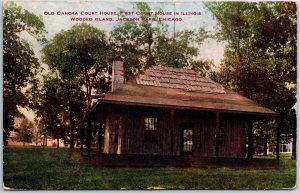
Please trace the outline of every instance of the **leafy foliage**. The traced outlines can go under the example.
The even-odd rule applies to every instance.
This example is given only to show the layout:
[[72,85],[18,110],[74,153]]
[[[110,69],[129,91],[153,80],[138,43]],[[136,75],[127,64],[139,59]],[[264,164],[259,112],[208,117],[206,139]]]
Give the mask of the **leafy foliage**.
[[60,113],[62,110],[65,103],[63,100],[60,100],[61,94],[59,91],[59,86],[60,88],[61,83],[60,79],[56,78],[45,78],[44,81],[43,90],[40,97],[41,101],[37,112],[39,117],[41,117],[42,125],[43,123],[43,131],[44,135],[50,135],[54,137],[55,138],[59,138],[63,135],[63,131],[61,130],[60,123],[59,118],[60,120]]
[[38,104],[36,104],[37,113],[40,118],[40,122],[42,130],[44,136],[49,135],[57,139],[62,138],[66,141],[70,143],[73,148],[74,146],[74,134],[78,133],[79,127],[79,123],[83,114],[83,110],[85,105],[84,100],[84,94],[77,82],[67,83],[59,77],[55,76],[46,75],[44,78],[44,82],[39,93],[39,96],[35,96],[40,99]]
[[87,106],[90,106],[91,100],[91,95],[96,86],[101,86],[105,87],[105,85],[99,85],[99,82],[108,82],[108,78],[106,74],[108,71],[108,67],[110,60],[110,52],[109,45],[107,42],[105,32],[85,23],[75,25],[69,30],[59,32],[43,49],[43,60],[50,68],[59,72],[60,77],[68,82],[75,80],[78,80],[80,85],[84,86],[86,90],[85,93],[86,94]]
[[[155,65],[175,67],[184,68],[182,67],[191,68],[192,62],[194,66],[200,62],[196,58],[198,55],[198,46],[203,43],[204,40],[209,37],[208,32],[201,28],[197,30],[188,30],[178,31],[174,34],[176,38],[173,38],[173,34],[169,34],[168,26],[162,22],[158,21],[151,21],[144,19],[137,21],[128,21],[120,23],[111,33],[110,41],[115,52],[116,57],[124,62],[127,79],[131,79],[133,76],[151,66]],[[149,12],[153,11],[153,12],[161,10],[161,8],[152,8],[146,3],[134,3],[134,11]],[[201,65],[200,64],[197,68],[201,73],[204,69],[200,69]],[[140,15],[141,18],[147,17],[147,15]],[[125,17],[125,15],[120,15],[120,17]]]
[[[297,39],[296,26],[296,4],[292,2],[262,2],[258,3],[236,2],[218,2],[216,3],[206,3],[207,8],[214,14],[218,21],[219,28],[216,36],[219,40],[227,42],[224,58],[220,69],[219,80],[230,87],[240,92],[246,96],[271,109],[279,113],[279,117],[276,123],[270,128],[279,127],[281,131],[287,135],[296,130],[295,125],[289,123],[295,119],[290,115],[296,102],[296,43]],[[258,132],[263,139],[267,133],[262,132]],[[265,124],[263,128],[270,127]]]
[[[218,19],[220,28],[217,37],[221,40],[225,40],[229,43],[226,47],[224,59],[222,63],[220,75],[220,80],[239,91],[243,92],[245,96],[253,99],[278,112],[281,111],[280,106],[293,107],[295,103],[296,63],[296,8],[294,3],[283,2],[243,3],[230,2],[228,3],[210,3],[206,4]],[[278,95],[278,99],[273,97]],[[286,104],[281,104],[284,100]]]
[[18,129],[19,131],[16,136],[16,140],[22,142],[27,143],[31,143],[33,138],[33,133],[32,131],[34,127],[33,123],[29,121],[29,120],[25,118],[21,123],[19,128]]
[[4,74],[3,79],[3,93],[4,101],[3,105],[4,123],[4,141],[13,127],[13,117],[19,115],[17,105],[24,107],[29,103],[28,99],[22,90],[29,83],[34,79],[34,75],[39,72],[39,63],[31,46],[21,37],[21,33],[27,34],[42,42],[45,41],[44,34],[46,31],[41,18],[17,6],[14,3],[8,2],[4,10],[3,25],[3,70]]
[[[70,141],[70,147],[74,148],[74,133],[78,133],[78,129],[82,126],[86,113],[90,110],[92,102],[92,93],[96,91],[101,92],[108,92],[110,89],[110,80],[108,74],[109,65],[111,62],[110,55],[111,57],[110,45],[108,44],[105,32],[85,23],[74,25],[71,29],[58,33],[43,49],[43,60],[53,71],[57,73],[57,80],[52,80],[55,86],[54,81],[61,81],[56,86],[59,86],[55,89],[60,93],[60,96],[56,96],[54,100],[63,102],[62,107],[58,108],[56,112],[65,121],[60,121],[60,131],[64,128],[70,128],[69,132],[62,135],[68,141]],[[84,87],[85,92],[81,91]],[[51,96],[51,90],[49,94]],[[46,100],[44,104],[47,104]]]

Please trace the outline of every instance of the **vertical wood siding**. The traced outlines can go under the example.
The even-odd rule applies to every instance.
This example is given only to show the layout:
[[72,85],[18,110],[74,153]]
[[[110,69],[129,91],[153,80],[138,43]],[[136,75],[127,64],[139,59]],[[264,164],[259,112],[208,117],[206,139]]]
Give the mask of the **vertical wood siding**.
[[[127,107],[123,109],[115,109],[113,108],[109,111],[107,111],[104,145],[104,153],[125,154],[140,154],[177,155],[182,155],[181,139],[182,141],[180,123],[193,123],[193,150],[190,155],[205,157],[215,157],[215,128],[216,126],[214,112],[209,113],[196,111],[189,112],[184,110],[176,111],[175,112],[174,124],[170,123],[170,114],[168,109],[140,108],[140,109],[136,107],[132,108]],[[234,157],[243,158],[246,154],[246,129],[243,119],[233,119],[221,118],[219,156],[222,157]],[[150,142],[145,140],[145,129],[144,118],[147,117],[153,117],[158,119],[157,131],[157,142]],[[116,121],[118,124],[118,129],[117,134],[114,124]],[[118,141],[115,140],[115,135],[118,135]],[[174,129],[172,129],[170,125],[174,125]]]
[[196,122],[194,132],[194,154],[197,155],[205,157],[213,157],[214,155],[215,135],[215,120],[211,119],[206,120],[202,119],[201,119],[197,121]]
[[241,158],[245,158],[246,154],[246,126],[244,121],[238,120],[223,120],[221,123],[220,134],[221,134],[220,155],[220,157],[226,157]]

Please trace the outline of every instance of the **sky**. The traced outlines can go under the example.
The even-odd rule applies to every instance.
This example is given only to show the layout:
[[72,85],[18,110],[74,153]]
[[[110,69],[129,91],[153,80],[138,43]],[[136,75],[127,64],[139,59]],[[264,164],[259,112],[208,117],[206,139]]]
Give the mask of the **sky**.
[[[81,23],[74,21],[70,21],[70,18],[77,17],[88,17],[95,18],[95,17],[102,18],[99,14],[92,16],[84,16],[80,15],[81,11],[88,12],[113,12],[119,9],[132,10],[132,3],[128,2],[120,2],[116,3],[111,1],[76,1],[72,0],[64,1],[32,1],[15,1],[16,3],[29,11],[41,16],[45,24],[46,29],[49,33],[45,36],[50,40],[54,35],[62,30],[68,30],[76,23]],[[211,13],[206,10],[202,2],[180,2],[175,4],[175,11],[180,12],[201,12],[201,15],[193,16],[195,15],[189,16],[180,15],[183,21],[179,22],[175,22],[175,27],[176,31],[187,29],[192,29],[196,30],[200,27],[206,27],[204,28],[212,32],[216,26],[216,22]],[[215,40],[206,40],[200,47],[200,59],[212,59],[216,65],[220,65],[224,50],[224,44],[216,42]],[[101,21],[103,22],[96,21],[86,22],[96,27],[107,32],[111,31],[118,22],[114,21]],[[174,8],[174,3],[149,3],[152,8],[161,7],[164,12],[173,12]],[[30,42],[35,49],[37,56],[40,56],[40,52],[41,46],[31,38]],[[57,15],[63,12],[77,12],[79,15]],[[173,31],[173,26],[174,22],[164,22],[169,25],[170,31]],[[54,13],[54,16],[49,14]],[[132,17],[137,17],[136,15]]]
[[[99,12],[116,12],[120,9],[128,10],[128,11],[132,10],[132,2],[126,2],[100,1],[78,1],[74,0],[60,1],[52,0],[44,1],[24,0],[26,1],[15,0],[14,2],[18,5],[31,12],[42,17],[47,33],[46,38],[50,40],[58,33],[62,30],[68,30],[75,24],[81,21],[71,21],[72,18],[95,18],[111,17],[116,20],[117,16],[103,16],[99,15]],[[175,12],[194,12],[198,13],[201,12],[201,15],[180,15],[175,17],[182,18],[182,21],[176,22],[165,22],[169,27],[170,34],[173,34],[174,25],[175,23],[175,31],[187,29],[197,30],[200,27],[205,27],[206,30],[214,32],[217,23],[209,11],[207,11],[201,2],[175,2]],[[215,40],[210,39],[205,41],[202,45],[199,46],[199,58],[212,60],[217,67],[220,63],[224,52],[224,44],[219,43]],[[87,21],[87,23],[107,32],[107,35],[113,28],[113,27],[119,24],[117,21]],[[174,12],[174,3],[153,2],[148,4],[153,8],[161,7],[163,12]],[[21,34],[32,46],[38,58],[40,58],[42,53],[40,53],[42,46],[35,39],[25,34]],[[33,120],[34,114],[31,110],[20,108],[20,110],[29,120]],[[97,14],[89,15],[81,15],[82,10],[84,12],[97,12]],[[77,12],[79,15],[61,15],[66,12]],[[133,15],[127,17],[138,17],[135,12]],[[46,69],[47,69],[46,65],[42,64]],[[174,17],[174,15],[165,17]]]

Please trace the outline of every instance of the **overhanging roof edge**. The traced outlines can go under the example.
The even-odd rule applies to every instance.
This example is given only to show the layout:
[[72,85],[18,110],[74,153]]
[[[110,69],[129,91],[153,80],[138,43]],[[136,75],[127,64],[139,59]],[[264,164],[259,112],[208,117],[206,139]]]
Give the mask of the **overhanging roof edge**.
[[230,113],[244,114],[261,115],[268,116],[272,116],[274,117],[278,115],[279,114],[275,112],[271,110],[270,110],[271,112],[270,113],[245,111],[230,110],[222,109],[211,108],[197,107],[183,106],[164,104],[160,104],[142,103],[134,102],[122,101],[118,101],[106,99],[103,98],[98,100],[102,101],[101,102],[109,104],[119,104],[135,106],[134,105],[140,106],[155,107],[172,108],[179,109],[183,109],[197,110],[210,111],[214,111]]

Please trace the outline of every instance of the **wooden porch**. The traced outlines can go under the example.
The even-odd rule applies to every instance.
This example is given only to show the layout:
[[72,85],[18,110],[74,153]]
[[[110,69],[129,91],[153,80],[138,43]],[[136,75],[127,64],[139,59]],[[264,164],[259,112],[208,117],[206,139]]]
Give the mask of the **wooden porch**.
[[92,154],[89,156],[82,156],[82,163],[86,163],[95,165],[101,167],[137,167],[135,168],[144,167],[174,167],[183,168],[187,167],[198,168],[212,168],[227,167],[241,169],[278,169],[279,165],[279,160],[275,159],[245,158],[235,158],[213,157],[205,157],[186,155],[188,156],[177,156],[155,155],[147,155],[125,154]]

